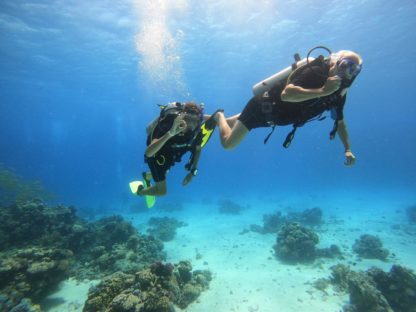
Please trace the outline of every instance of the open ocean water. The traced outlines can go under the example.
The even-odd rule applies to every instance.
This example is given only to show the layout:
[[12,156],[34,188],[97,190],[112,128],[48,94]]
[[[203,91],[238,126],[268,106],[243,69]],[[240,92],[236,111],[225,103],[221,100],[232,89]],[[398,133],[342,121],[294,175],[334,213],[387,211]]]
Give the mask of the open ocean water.
[[[160,0],[22,1],[1,0],[0,6],[0,197],[1,210],[14,201],[10,196],[15,190],[9,174],[23,183],[35,181],[54,197],[44,201],[50,205],[75,206],[80,216],[89,220],[117,214],[132,222],[137,230],[146,234],[149,218],[166,216],[184,221],[188,226],[179,228],[175,240],[165,243],[166,260],[174,262],[189,258],[197,269],[210,269],[214,275],[210,289],[185,311],[262,311],[307,311],[308,302],[311,311],[339,311],[348,301],[348,296],[332,302],[330,294],[325,300],[300,298],[303,284],[320,277],[328,277],[336,261],[320,265],[316,272],[309,264],[297,270],[288,265],[289,277],[305,269],[298,285],[281,284],[272,292],[273,287],[262,280],[286,280],[285,275],[272,275],[283,270],[272,251],[277,235],[266,237],[249,230],[251,224],[262,224],[264,215],[280,211],[285,215],[316,207],[322,210],[324,223],[317,229],[321,243],[340,245],[345,253],[343,262],[361,270],[376,266],[388,272],[393,264],[416,270],[416,109],[414,97],[414,74],[416,70],[416,1],[355,0],[351,1],[291,0]],[[363,57],[363,69],[348,92],[344,113],[356,162],[352,168],[344,166],[344,149],[339,139],[328,140],[333,123],[330,118],[309,123],[299,129],[289,149],[283,149],[282,144],[291,127],[278,127],[266,145],[262,142],[271,129],[254,129],[235,150],[225,151],[221,146],[217,129],[202,153],[197,177],[186,187],[181,186],[188,155],[168,173],[168,195],[158,199],[154,208],[147,210],[142,199],[131,194],[127,183],[141,177],[141,172],[148,169],[142,158],[146,147],[146,125],[159,114],[158,103],[194,101],[205,104],[205,114],[223,108],[227,117],[241,112],[251,97],[254,84],[292,64],[295,52],[305,57],[309,49],[322,44],[334,51],[347,49],[358,52]],[[351,245],[363,234],[377,235],[390,252],[388,260],[357,260]],[[84,303],[64,304],[68,291],[61,301],[41,306],[48,311],[81,311]],[[248,267],[255,268],[260,285],[251,291],[248,286],[256,274],[250,276]],[[238,215],[218,213],[226,205],[241,208]],[[21,247],[10,242],[1,252]],[[415,312],[414,307],[393,310],[401,312]],[[27,294],[35,303],[42,301]],[[43,198],[40,192],[29,196]],[[80,297],[85,299],[87,286]]]

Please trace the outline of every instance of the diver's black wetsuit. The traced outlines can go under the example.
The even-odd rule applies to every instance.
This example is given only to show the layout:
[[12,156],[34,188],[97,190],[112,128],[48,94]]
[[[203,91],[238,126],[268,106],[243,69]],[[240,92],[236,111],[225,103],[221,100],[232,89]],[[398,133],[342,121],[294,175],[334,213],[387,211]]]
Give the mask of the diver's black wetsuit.
[[[152,157],[145,157],[145,162],[147,162],[155,182],[160,182],[166,180],[166,173],[175,162],[180,162],[183,155],[189,151],[193,153],[200,140],[200,136],[195,139],[196,131],[191,132],[190,131],[182,135],[177,135],[169,139],[159,151]],[[171,129],[174,120],[177,115],[171,114],[158,123],[153,132],[147,139],[147,147],[153,139],[159,139]],[[197,131],[200,131],[198,127]]]
[[[294,124],[301,127],[306,121],[318,116],[327,110],[331,110],[331,115],[334,120],[343,120],[343,112],[346,96],[341,96],[338,91],[331,95],[314,99],[298,102],[286,102],[281,100],[281,94],[286,85],[286,81],[280,85],[276,86],[263,96],[259,97],[253,97],[248,103],[238,118],[249,130],[261,127],[267,127],[273,125],[285,125]],[[314,89],[323,87],[327,79],[329,70],[329,65],[325,62],[321,62],[312,66],[314,68],[307,67],[300,69],[298,74],[291,80],[291,84],[307,89]]]

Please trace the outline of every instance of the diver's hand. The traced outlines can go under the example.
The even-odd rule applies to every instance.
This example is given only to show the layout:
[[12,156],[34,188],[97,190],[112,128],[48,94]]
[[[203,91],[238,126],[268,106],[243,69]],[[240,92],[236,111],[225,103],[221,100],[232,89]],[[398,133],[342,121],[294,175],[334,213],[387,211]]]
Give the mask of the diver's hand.
[[353,166],[355,163],[356,158],[355,158],[354,154],[350,151],[346,151],[345,153],[346,161],[343,163],[347,166]]
[[322,88],[322,92],[324,96],[329,95],[333,93],[339,89],[341,85],[342,80],[341,78],[337,76],[332,76],[334,77],[329,77],[326,81],[324,86]]
[[175,119],[171,128],[169,131],[169,135],[172,136],[174,136],[183,131],[186,129],[187,125],[184,119],[183,120],[184,116],[182,115],[178,115]]
[[185,177],[182,182],[182,185],[185,186],[190,183],[194,175],[193,175],[191,171],[190,173],[188,173]]

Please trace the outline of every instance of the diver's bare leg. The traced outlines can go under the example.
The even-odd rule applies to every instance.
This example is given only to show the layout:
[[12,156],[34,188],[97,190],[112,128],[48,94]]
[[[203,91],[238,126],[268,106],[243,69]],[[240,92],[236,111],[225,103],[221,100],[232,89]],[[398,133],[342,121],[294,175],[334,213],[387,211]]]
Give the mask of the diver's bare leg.
[[223,113],[218,113],[216,117],[217,121],[217,124],[219,128],[220,137],[222,145],[225,149],[230,150],[234,148],[240,144],[240,143],[248,133],[249,131],[238,119],[234,116],[230,118],[235,118],[234,125],[232,129],[225,118]]
[[[232,128],[235,124],[238,119],[238,117],[239,117],[241,113],[234,115],[230,117],[226,118],[226,122],[227,122],[230,128]],[[205,114],[203,118],[204,120],[205,121],[209,119],[212,115]]]
[[237,114],[233,116],[226,118],[226,121],[230,128],[233,128],[237,121],[239,116],[240,116],[241,113],[240,113],[238,114]]

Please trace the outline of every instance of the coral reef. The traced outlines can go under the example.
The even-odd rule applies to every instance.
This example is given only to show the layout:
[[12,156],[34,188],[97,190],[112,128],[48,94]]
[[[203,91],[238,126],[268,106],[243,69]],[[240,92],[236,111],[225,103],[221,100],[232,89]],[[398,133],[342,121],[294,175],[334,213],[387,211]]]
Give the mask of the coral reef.
[[319,249],[316,250],[316,257],[319,258],[342,258],[342,253],[340,247],[334,244],[333,244],[329,246],[331,247]]
[[159,218],[153,217],[149,219],[148,223],[151,227],[146,231],[150,234],[163,241],[169,241],[173,239],[176,234],[176,229],[187,225],[186,223],[179,221],[173,218],[165,217]]
[[256,232],[263,234],[272,233],[278,233],[281,228],[287,221],[286,217],[284,217],[280,211],[275,212],[277,213],[271,214],[267,214],[263,215],[263,226],[259,226],[254,224],[250,225],[250,230]]
[[33,304],[31,300],[27,298],[22,298],[15,294],[12,296],[8,296],[4,294],[0,294],[0,311],[17,312],[40,312],[42,311],[39,305]]
[[414,206],[409,206],[406,210],[406,214],[409,221],[409,222],[413,224],[416,223],[416,205],[412,205]]
[[192,271],[192,267],[190,263],[186,261],[182,261],[175,265],[167,263],[157,262],[146,268],[133,274],[116,273],[106,278],[99,284],[90,289],[87,301],[82,312],[94,312],[98,311],[119,312],[170,312],[175,311],[174,304],[183,309],[196,300],[202,291],[208,289],[212,274],[208,271]]
[[322,224],[322,209],[318,207],[314,207],[314,208],[307,209],[301,212],[293,212],[289,213],[287,217],[290,222],[298,222],[304,225],[312,226],[316,226]]
[[302,226],[298,222],[293,222],[283,226],[277,236],[277,242],[273,247],[278,258],[289,263],[307,262],[311,262],[318,258],[326,257],[327,258],[342,258],[342,253],[339,247],[333,244],[328,248],[317,249],[316,246],[319,242],[319,238],[316,233]]
[[50,248],[68,249],[73,252],[77,261],[71,273],[80,279],[101,277],[120,270],[126,272],[134,272],[155,261],[165,259],[162,242],[154,237],[137,233],[136,229],[128,222],[124,221],[122,217],[118,216],[107,217],[94,222],[88,223],[77,217],[75,208],[62,206],[48,207],[40,199],[24,203],[17,203],[0,209],[0,217],[3,222],[0,225],[0,251],[13,247],[42,246]]
[[290,223],[296,222],[306,226],[317,226],[322,224],[322,211],[320,207],[316,207],[299,212],[291,212],[286,215],[279,211],[273,214],[267,214],[263,215],[263,227],[255,224],[250,225],[250,231],[257,232],[262,234],[273,233],[278,233],[283,225]]
[[83,311],[105,311],[107,307],[111,304],[113,306],[112,301],[115,301],[114,306],[127,305],[120,297],[114,300],[124,290],[134,285],[135,281],[135,276],[131,274],[126,274],[121,272],[117,272],[103,279],[99,284],[94,286],[89,289],[88,299],[85,303]]
[[219,202],[219,212],[223,214],[230,214],[235,215],[240,214],[244,207],[237,203],[230,200],[223,200]]
[[34,200],[26,203],[17,203],[0,208],[0,270],[0,293],[8,297],[4,302],[12,303],[16,305],[24,298],[31,299],[36,303],[61,281],[69,275],[79,279],[97,279],[118,271],[127,273],[138,271],[156,261],[164,260],[166,256],[163,250],[163,243],[155,237],[138,233],[134,227],[119,216],[113,216],[89,223],[77,217],[75,208],[62,206],[49,207],[39,200]]
[[124,221],[122,217],[118,216],[110,216],[89,224],[85,235],[88,247],[75,255],[79,261],[73,269],[73,275],[79,279],[88,279],[106,276],[118,271],[129,273],[139,270],[153,262],[159,260],[164,260],[166,256],[163,250],[163,243],[155,237],[139,234],[133,226],[128,222]]
[[387,273],[379,269],[373,269],[367,272],[375,282],[378,288],[390,304],[394,311],[399,312],[403,312],[407,311],[412,312],[416,312],[416,275],[410,269],[397,265],[393,265],[389,273]]
[[52,248],[34,247],[27,247],[29,248],[16,249],[4,252],[0,252],[0,293],[7,298],[0,301],[0,307],[3,305],[9,307],[13,306],[16,311],[24,311],[23,306],[31,306],[28,300],[22,302],[25,298],[29,298],[37,302],[53,289],[64,279],[68,276],[73,257],[73,253],[69,250]]
[[416,275],[410,270],[401,266],[394,265],[388,273],[377,268],[373,268],[365,272],[355,272],[350,270],[349,267],[340,264],[332,267],[332,276],[330,280],[339,290],[349,292],[350,296],[350,304],[343,308],[345,312],[389,311],[402,312],[416,312],[416,307]]
[[393,312],[393,311],[388,302],[381,292],[377,288],[374,282],[364,274],[352,272],[349,276],[348,283],[348,287],[350,295],[350,300],[351,304],[345,307],[343,311],[350,312],[378,311]]
[[338,264],[336,265],[331,267],[332,274],[330,279],[333,285],[334,284],[340,291],[344,291],[348,289],[348,277],[351,272],[352,272],[349,267],[343,264]]
[[53,246],[59,248],[65,248],[73,250],[79,249],[83,242],[81,236],[85,229],[85,222],[77,218],[75,208],[62,206],[48,207],[40,200],[36,199],[31,201],[20,203],[16,203],[0,208],[0,218],[2,222],[0,225],[0,250],[4,250],[11,247],[40,246]]
[[316,233],[303,227],[298,223],[294,222],[283,226],[277,237],[277,244],[273,247],[277,256],[282,260],[289,262],[309,262],[314,260],[316,256],[316,246],[319,242],[319,238]]
[[360,257],[370,259],[375,259],[386,260],[389,254],[388,250],[383,248],[383,244],[379,238],[375,236],[366,234],[360,236],[360,239],[356,240],[353,246],[353,249]]
[[136,233],[135,228],[130,223],[126,221],[120,216],[112,216],[103,218],[95,222],[91,223],[90,231],[94,234],[93,241],[94,239],[94,245],[104,246],[106,248],[111,248],[114,244],[121,243],[127,241],[130,237]]

